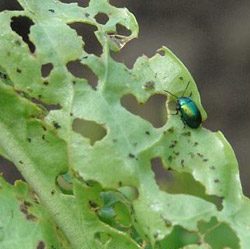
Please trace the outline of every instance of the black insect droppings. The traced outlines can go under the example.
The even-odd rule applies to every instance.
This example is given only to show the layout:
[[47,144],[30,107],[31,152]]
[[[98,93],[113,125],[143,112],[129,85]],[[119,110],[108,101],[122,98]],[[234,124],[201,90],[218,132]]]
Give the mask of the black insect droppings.
[[16,40],[15,43],[17,46],[21,46],[21,42],[18,40]]
[[215,179],[214,181],[215,183],[219,183],[221,181],[219,179]]
[[43,83],[45,86],[49,85],[49,82],[48,81],[44,81]]
[[62,127],[55,121],[53,121],[53,125],[55,129],[58,129]]
[[202,158],[204,157],[204,155],[198,152],[197,155]]
[[85,13],[85,17],[89,18],[88,17],[91,15],[89,13]]
[[171,227],[172,225],[171,221],[169,221],[169,220],[164,218],[165,226],[167,227]]
[[19,163],[22,164],[23,164],[23,161],[20,160]]
[[167,130],[169,133],[173,133],[174,132],[174,128],[172,127]]
[[96,209],[98,206],[96,202],[89,200],[89,206],[92,208]]
[[215,166],[211,166],[209,167],[211,170],[215,170]]
[[42,138],[44,141],[45,139],[45,135],[43,133]]
[[31,138],[27,138],[27,140],[30,144],[31,142]]
[[173,159],[174,158],[170,155],[168,158],[168,160],[170,163]]
[[187,153],[192,157],[190,158],[194,158],[195,156],[196,155],[192,152]]
[[171,149],[175,147],[177,145],[173,144],[170,144],[169,148]]
[[196,142],[195,141],[194,146],[197,146],[198,144],[198,142]]
[[51,193],[51,195],[54,195],[55,194],[55,190],[52,190]]
[[87,59],[88,58],[87,54],[86,56],[83,56],[82,59]]
[[206,158],[204,158],[203,161],[206,162],[209,160]]
[[73,85],[77,84],[76,83],[76,81],[72,81]]
[[186,136],[191,136],[191,133],[192,132],[189,131],[181,133],[181,135]]
[[131,153],[130,152],[128,156],[131,158],[135,158],[135,155]]
[[181,166],[184,167],[184,160],[182,158],[181,162]]
[[23,71],[21,69],[17,68],[16,71],[17,73],[21,73]]
[[45,243],[43,241],[39,241],[38,245],[37,245],[36,249],[45,249]]
[[172,152],[177,156],[179,156],[180,153],[175,151]]
[[155,88],[155,82],[153,81],[149,81],[144,84],[144,89],[147,90],[151,90]]
[[47,131],[47,128],[44,126],[42,126],[43,130],[46,131]]
[[52,9],[47,10],[52,13],[55,13],[55,11],[56,10]]
[[4,79],[5,81],[7,78],[7,74],[0,72],[0,78]]
[[156,240],[159,235],[158,232],[155,232],[153,236],[154,236],[154,237]]
[[72,111],[70,114],[71,118],[73,115]]
[[121,187],[123,185],[121,181],[118,182],[119,187]]
[[181,77],[179,77],[180,80],[184,80],[183,79],[182,75]]
[[25,216],[27,220],[30,220],[35,221],[37,219],[36,216],[32,215],[34,214],[29,213],[29,212],[28,208],[32,205],[28,202],[24,202],[20,204],[20,210]]
[[42,95],[39,94],[38,97],[40,100],[42,97]]
[[147,135],[150,135],[150,132],[149,131],[145,131],[146,136]]

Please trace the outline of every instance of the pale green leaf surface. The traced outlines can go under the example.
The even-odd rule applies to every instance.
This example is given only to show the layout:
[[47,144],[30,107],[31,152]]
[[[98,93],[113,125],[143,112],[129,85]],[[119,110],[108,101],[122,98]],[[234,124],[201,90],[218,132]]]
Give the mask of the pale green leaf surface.
[[[110,55],[110,50],[118,51],[129,41],[137,36],[138,26],[134,17],[127,9],[111,6],[107,0],[91,0],[88,7],[82,8],[75,3],[67,4],[56,1],[18,0],[25,10],[21,11],[8,11],[0,13],[0,22],[3,27],[0,31],[0,67],[1,71],[0,94],[0,153],[15,164],[27,182],[39,197],[41,204],[48,212],[70,242],[71,248],[82,249],[112,249],[156,248],[172,232],[177,225],[200,234],[198,222],[208,222],[212,217],[216,217],[219,223],[223,222],[229,225],[235,233],[242,248],[247,249],[250,243],[249,226],[250,209],[249,200],[243,196],[240,183],[236,158],[230,146],[220,132],[211,132],[203,128],[193,129],[184,127],[179,115],[171,116],[163,127],[156,129],[147,121],[131,113],[121,106],[121,98],[128,94],[134,95],[139,103],[144,103],[155,94],[166,94],[165,89],[180,97],[190,80],[187,96],[192,91],[192,98],[200,109],[204,122],[207,116],[202,106],[195,82],[185,66],[167,49],[163,48],[151,58],[144,56],[138,58],[132,69],[114,61]],[[195,196],[182,194],[171,194],[160,190],[155,180],[150,161],[157,157],[161,158],[165,168],[188,173],[205,187],[206,194],[223,199],[222,211],[214,203]],[[84,51],[84,42],[69,25],[75,22],[80,22],[97,27],[95,34],[102,46],[103,52],[100,57]],[[72,125],[75,119],[94,121],[106,129],[107,133],[105,137],[91,146],[89,139],[74,131]],[[28,46],[10,27],[11,17],[28,16],[35,24],[31,26],[29,37],[35,46],[35,54],[30,53]],[[96,91],[89,85],[87,79],[74,77],[67,69],[67,63],[76,60],[89,67],[99,79]],[[72,195],[63,194],[57,184],[57,177],[67,172],[72,177],[73,189]],[[47,63],[53,63],[53,68],[48,77],[42,79],[41,66]],[[106,14],[109,19],[106,24],[97,23],[95,16],[100,12]],[[127,36],[116,33],[117,24],[122,25],[132,32]],[[183,248],[210,248],[204,243],[200,245],[191,245]],[[13,194],[11,187],[3,183],[8,194]],[[47,107],[52,104],[59,107],[52,110]],[[11,207],[16,205],[17,200],[13,197]],[[36,241],[39,232],[31,238]],[[7,243],[5,236],[0,244]],[[28,249],[34,245],[26,245]],[[170,97],[168,103],[174,99]]]

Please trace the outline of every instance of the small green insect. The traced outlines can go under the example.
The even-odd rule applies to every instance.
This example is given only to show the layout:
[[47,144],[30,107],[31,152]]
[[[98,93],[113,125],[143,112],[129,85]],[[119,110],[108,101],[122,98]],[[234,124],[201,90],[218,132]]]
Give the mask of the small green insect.
[[202,123],[202,119],[200,111],[197,106],[195,102],[191,99],[191,93],[189,97],[184,97],[186,91],[189,85],[190,81],[189,81],[181,97],[178,97],[170,92],[166,90],[163,90],[175,98],[176,98],[177,102],[176,108],[177,114],[180,112],[181,118],[184,124],[184,125],[188,125],[189,127],[194,129],[198,128],[201,124]]

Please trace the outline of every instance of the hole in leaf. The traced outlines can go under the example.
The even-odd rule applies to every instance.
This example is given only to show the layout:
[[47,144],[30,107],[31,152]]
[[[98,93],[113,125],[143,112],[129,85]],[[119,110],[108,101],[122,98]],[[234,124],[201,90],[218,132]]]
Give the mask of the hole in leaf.
[[4,177],[9,183],[14,184],[15,181],[21,179],[23,180],[23,178],[20,173],[17,169],[15,165],[10,161],[1,156],[0,157],[0,173],[2,172]]
[[111,240],[111,236],[109,234],[102,232],[97,232],[97,234],[96,232],[94,236],[95,240],[96,240],[103,245],[107,244],[107,242]]
[[211,248],[216,249],[222,249],[227,248],[236,249],[240,249],[239,240],[235,233],[228,224],[219,222],[218,221],[214,216],[209,222],[199,222],[198,227],[200,232],[200,236],[209,244],[211,245]]
[[132,32],[123,25],[118,23],[117,25],[116,23],[116,33],[123,36],[130,36]]
[[100,56],[102,52],[102,47],[96,37],[94,33],[97,29],[95,26],[89,24],[77,22],[69,24],[69,26],[74,29],[75,29],[78,35],[81,36],[84,43],[84,50],[88,53],[90,53]]
[[57,185],[64,194],[71,194],[69,195],[73,194],[73,187],[72,178],[71,176],[68,172],[58,176],[56,180],[56,183]]
[[12,20],[10,25],[11,25],[12,30],[16,32],[18,35],[22,37],[23,41],[27,44],[32,54],[35,50],[35,47],[33,43],[29,40],[30,27],[35,24],[34,23],[31,19],[25,16],[19,16],[17,17],[12,17],[11,20]]
[[0,11],[9,10],[23,10],[22,6],[19,4],[17,0],[10,0],[6,1],[0,1]]
[[129,94],[130,95],[126,95],[121,98],[121,105],[125,108],[130,112],[141,117],[142,118],[150,122],[154,127],[158,128],[163,126],[166,122],[167,117],[166,112],[165,104],[166,100],[166,97],[162,95],[158,94],[151,96],[145,104],[138,104],[138,103],[136,99],[133,95]]
[[43,64],[41,68],[41,73],[43,78],[44,76],[44,78],[49,76],[49,75],[53,68],[53,64],[51,63],[46,63],[48,64]]
[[68,63],[67,64],[67,68],[74,76],[79,78],[83,78],[87,80],[89,85],[94,89],[96,89],[98,82],[98,78],[93,72],[87,65],[83,65],[80,61],[81,60],[77,60],[75,61],[71,61]]
[[105,13],[99,12],[95,17],[96,21],[100,24],[101,24],[105,25],[108,21],[109,20],[109,16]]
[[99,141],[105,137],[107,133],[107,131],[103,126],[99,124],[94,121],[92,121],[81,119],[75,119],[73,122],[73,130],[78,133],[87,138],[90,140],[90,144],[93,145],[98,141]]
[[199,244],[199,237],[197,233],[189,231],[180,226],[175,226],[172,231],[170,235],[169,235],[164,239],[158,242],[159,248],[170,249],[177,249],[182,248],[188,245],[193,244]]
[[161,158],[157,157],[151,160],[151,164],[153,172],[154,172],[156,181],[161,190],[173,194],[186,194],[198,197],[212,203],[216,206],[218,210],[222,210],[223,207],[222,202],[222,198],[212,195],[207,195],[205,192],[205,187],[200,183],[193,178],[191,174],[184,172],[181,173],[173,170],[172,169],[166,170],[163,166]]

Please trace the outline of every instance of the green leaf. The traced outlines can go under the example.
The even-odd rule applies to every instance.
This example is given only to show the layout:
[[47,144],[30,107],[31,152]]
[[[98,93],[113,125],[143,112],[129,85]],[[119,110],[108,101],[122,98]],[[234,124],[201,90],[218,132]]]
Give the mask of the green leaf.
[[[20,11],[5,11],[0,13],[1,30],[0,37],[0,154],[14,163],[27,182],[30,189],[35,192],[39,199],[39,203],[33,203],[29,193],[20,191],[20,185],[13,187],[1,181],[0,199],[4,204],[10,202],[4,210],[9,214],[0,213],[0,221],[10,218],[11,209],[17,214],[10,229],[14,229],[21,218],[27,224],[27,231],[32,231],[34,224],[23,217],[18,198],[15,193],[21,195],[22,199],[31,201],[34,209],[25,206],[25,210],[45,221],[36,225],[39,232],[30,236],[29,244],[24,244],[27,249],[34,248],[40,238],[47,243],[64,243],[60,248],[89,249],[112,249],[167,248],[171,245],[171,249],[180,247],[187,248],[212,248],[218,245],[210,242],[220,240],[221,236],[214,236],[214,230],[219,234],[231,234],[233,248],[247,248],[250,243],[250,207],[249,200],[243,195],[239,178],[238,166],[233,150],[220,132],[212,132],[202,127],[195,129],[185,127],[179,115],[170,115],[166,124],[160,128],[154,128],[151,123],[125,109],[121,104],[121,98],[131,93],[142,105],[154,94],[167,95],[166,90],[180,97],[189,81],[188,93],[192,93],[192,98],[201,112],[203,122],[207,118],[195,82],[186,68],[174,54],[163,46],[151,59],[146,56],[139,57],[131,69],[113,59],[109,51],[118,51],[129,41],[138,35],[138,26],[134,17],[127,9],[114,7],[106,0],[91,0],[85,9],[74,3],[67,4],[56,0],[18,0],[24,10]],[[166,171],[170,169],[179,173],[185,173],[204,186],[206,197],[187,194],[175,194],[162,191],[156,183],[151,163],[153,158],[160,158]],[[85,50],[85,42],[71,26],[74,22],[96,27],[95,35],[102,47],[102,55],[89,54]],[[35,47],[35,53],[30,52],[29,47],[18,34],[10,28],[13,17],[25,16],[32,21],[29,36],[30,41]],[[91,69],[98,79],[98,86],[93,90],[86,78],[75,77],[67,68],[68,62],[76,62]],[[74,123],[85,121],[100,127],[107,132],[93,142],[89,136],[77,129]],[[0,236],[0,244],[3,248],[8,242],[5,225],[1,225]],[[42,77],[42,67],[50,62],[53,67],[48,76]],[[108,21],[104,24],[98,22],[96,17],[99,12],[107,16]],[[171,113],[171,103],[176,100],[168,95],[167,112]],[[128,35],[118,33],[119,24],[128,30]],[[222,208],[212,200],[211,196],[222,200]],[[221,229],[217,230],[210,223],[214,218]],[[24,231],[18,229],[15,236],[20,237]],[[192,237],[177,236],[194,233],[194,241]],[[63,179],[69,183],[66,187],[59,179]],[[55,226],[59,226],[61,233],[53,230]],[[174,244],[169,243],[174,238]]]

